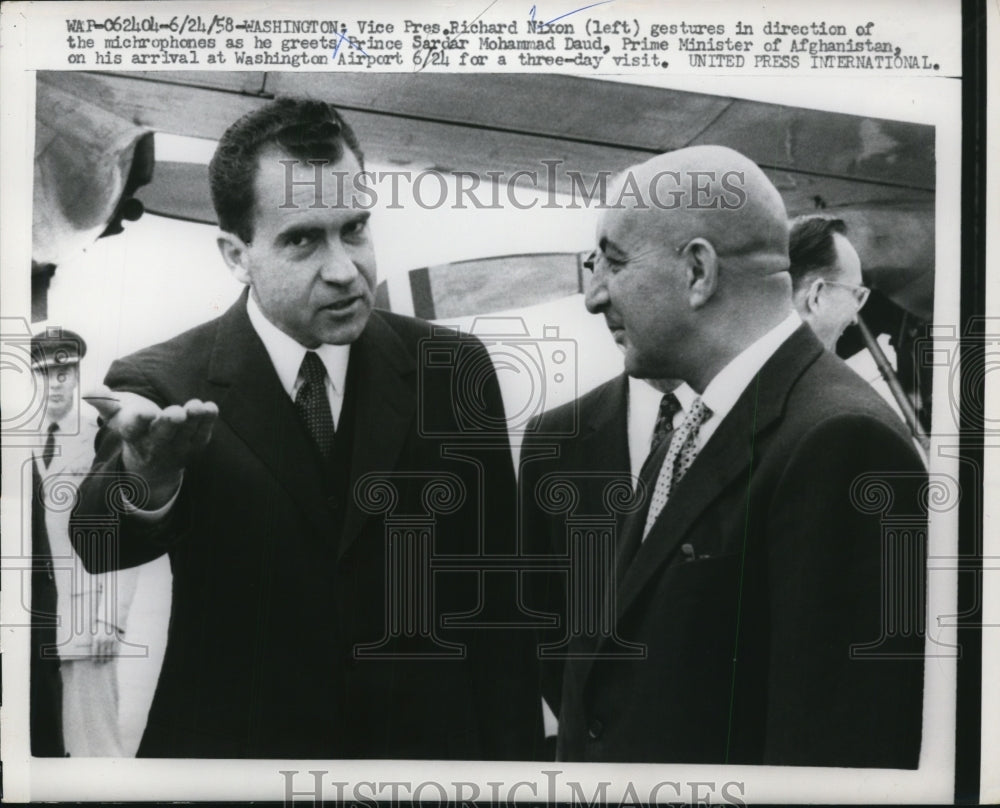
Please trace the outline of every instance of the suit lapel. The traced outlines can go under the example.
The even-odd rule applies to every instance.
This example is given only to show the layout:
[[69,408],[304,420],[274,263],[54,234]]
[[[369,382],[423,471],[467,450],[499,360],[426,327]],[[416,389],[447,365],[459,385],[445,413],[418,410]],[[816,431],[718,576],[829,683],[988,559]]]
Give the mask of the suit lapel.
[[[660,565],[673,555],[682,539],[696,519],[736,477],[746,474],[751,462],[755,435],[766,427],[777,413],[772,412],[765,417],[760,398],[761,387],[759,374],[700,452],[694,463],[672,493],[670,499],[626,570],[620,591],[619,616],[623,616],[648,581],[653,577]],[[645,519],[645,511],[638,514],[643,524],[629,524],[628,529],[642,530]]]
[[[660,568],[673,556],[685,535],[698,518],[723,492],[735,478],[751,474],[758,437],[769,429],[782,415],[790,389],[802,373],[822,352],[823,348],[807,326],[803,325],[785,341],[765,364],[711,437],[675,490],[633,559],[618,587],[616,617],[620,622],[643,590],[656,576]],[[642,530],[646,512],[641,511],[630,516],[625,525],[625,531]],[[585,663],[584,679],[589,672],[592,662]]]
[[246,292],[221,319],[209,365],[208,382],[219,392],[211,396],[219,405],[221,420],[239,437],[281,483],[313,524],[320,539],[330,530],[330,518],[324,504],[323,475],[318,456],[296,414],[293,403],[281,384],[269,356],[251,324],[246,311]]
[[372,315],[362,335],[352,346],[350,362],[356,364],[356,413],[347,502],[339,552],[342,557],[360,532],[369,515],[358,507],[355,494],[356,484],[367,474],[375,472],[389,473],[394,469],[402,448],[410,434],[416,407],[415,363],[399,336],[386,323],[376,310]]
[[[245,293],[221,319],[209,367],[209,384],[220,389],[215,399],[220,406],[220,418],[256,454],[282,484],[316,528],[321,539],[329,533],[333,518],[326,506],[323,469],[319,457],[299,421],[293,403],[281,385],[268,354],[248,319]],[[368,516],[356,506],[352,492],[357,481],[367,472],[392,470],[407,437],[417,401],[412,377],[415,365],[396,333],[374,311],[361,337],[352,345],[350,363],[357,363],[356,413],[348,498],[339,553],[343,553],[359,532]]]
[[584,417],[580,439],[581,455],[589,461],[585,467],[592,471],[630,472],[627,423],[628,399],[627,377],[623,373],[604,386]]
[[624,615],[645,585],[652,579],[659,567],[671,557],[694,522],[736,478],[751,473],[757,439],[781,416],[791,387],[801,374],[820,354],[822,347],[807,325],[802,325],[777,350],[743,392],[737,402],[701,451],[694,463],[674,491],[629,568],[623,582],[618,614]]

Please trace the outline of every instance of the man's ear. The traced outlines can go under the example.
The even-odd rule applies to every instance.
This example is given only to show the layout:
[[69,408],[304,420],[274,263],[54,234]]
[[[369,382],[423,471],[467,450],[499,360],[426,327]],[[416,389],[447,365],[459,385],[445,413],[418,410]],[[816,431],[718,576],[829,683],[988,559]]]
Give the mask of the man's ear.
[[705,305],[715,293],[718,282],[718,257],[713,245],[708,240],[698,237],[690,241],[684,248],[681,255],[687,266],[687,285],[690,305],[693,309],[697,309]]
[[823,283],[821,278],[815,278],[810,284],[805,296],[805,310],[811,314],[816,312],[819,307],[819,296]]
[[226,231],[220,231],[217,237],[217,245],[223,259],[236,279],[246,285],[250,285],[251,279],[248,269],[248,246],[241,238],[234,234]]

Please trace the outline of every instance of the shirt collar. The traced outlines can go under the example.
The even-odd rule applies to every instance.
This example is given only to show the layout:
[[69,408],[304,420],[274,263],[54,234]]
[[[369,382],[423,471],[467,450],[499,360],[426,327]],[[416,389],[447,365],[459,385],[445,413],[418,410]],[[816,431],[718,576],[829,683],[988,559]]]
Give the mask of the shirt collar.
[[682,408],[685,413],[689,411],[692,404],[697,395],[692,388],[689,387],[687,383],[683,382],[672,391],[677,398]]
[[655,421],[661,399],[663,394],[643,379],[629,376],[627,378],[629,407],[630,415],[634,413],[649,413],[651,418],[650,423]]
[[73,425],[77,424],[79,417],[78,409],[76,401],[74,401],[69,411],[61,419],[51,419],[46,416],[44,422],[45,430],[48,431],[53,423],[58,425],[60,431],[65,431],[64,425],[68,424]]
[[713,422],[718,423],[726,416],[755,376],[785,340],[803,323],[796,310],[792,310],[788,316],[729,362],[709,383],[701,396],[704,403],[711,411]]
[[[285,391],[292,398],[302,361],[308,349],[274,325],[263,313],[251,292],[247,299],[247,311],[251,324],[263,343]],[[335,391],[342,396],[344,392],[349,355],[350,345],[323,344],[314,349],[323,363],[330,381]]]
[[[659,406],[664,394],[645,380],[627,376],[630,411],[637,412],[648,412],[653,414],[651,423],[656,420]],[[689,410],[696,394],[686,383],[682,382],[678,387],[671,391],[677,398],[684,412]]]

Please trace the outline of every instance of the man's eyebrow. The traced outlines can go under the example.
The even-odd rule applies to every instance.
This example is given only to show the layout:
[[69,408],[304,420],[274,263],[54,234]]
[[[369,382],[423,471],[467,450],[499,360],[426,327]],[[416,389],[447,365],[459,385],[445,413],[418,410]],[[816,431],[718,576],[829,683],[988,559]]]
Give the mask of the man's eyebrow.
[[[290,235],[294,235],[313,232],[321,232],[326,230],[326,223],[322,222],[312,222],[308,221],[296,221],[290,222],[284,227],[279,230],[276,235],[276,239],[286,238]],[[371,216],[371,211],[357,211],[359,212],[341,223],[340,227],[348,225],[367,222]]]
[[624,256],[625,252],[616,244],[605,236],[602,236],[599,241],[598,246],[600,252],[606,255],[609,247],[614,252],[620,255]]
[[278,231],[276,235],[278,239],[290,235],[319,231],[322,231],[324,228],[318,224],[305,222],[292,222]]

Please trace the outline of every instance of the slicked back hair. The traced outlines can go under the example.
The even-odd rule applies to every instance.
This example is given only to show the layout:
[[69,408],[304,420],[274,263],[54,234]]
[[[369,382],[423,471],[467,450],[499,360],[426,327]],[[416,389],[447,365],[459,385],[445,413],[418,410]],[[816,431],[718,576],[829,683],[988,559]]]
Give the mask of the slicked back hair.
[[835,265],[837,258],[836,247],[834,239],[835,234],[847,235],[847,224],[841,219],[820,215],[799,216],[791,222],[789,246],[790,265],[789,270],[793,283],[793,288],[796,292],[803,286],[817,277],[825,277],[827,270]]
[[353,130],[334,107],[323,101],[300,98],[279,98],[241,117],[226,130],[209,165],[209,180],[213,203],[221,230],[233,233],[245,242],[252,242],[255,200],[255,183],[259,156],[267,147],[276,146],[296,159],[338,161],[343,157],[345,144],[349,148],[363,168],[363,154]]

